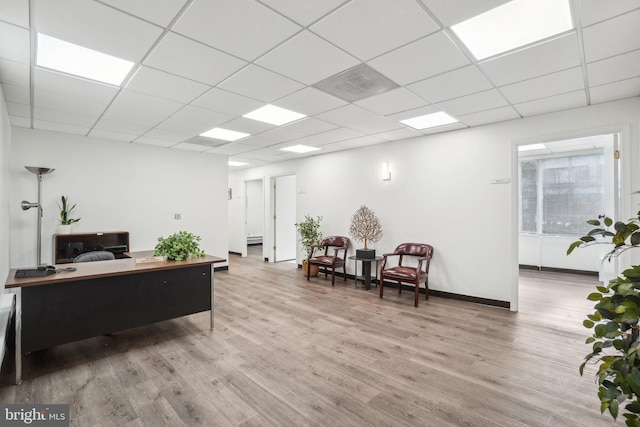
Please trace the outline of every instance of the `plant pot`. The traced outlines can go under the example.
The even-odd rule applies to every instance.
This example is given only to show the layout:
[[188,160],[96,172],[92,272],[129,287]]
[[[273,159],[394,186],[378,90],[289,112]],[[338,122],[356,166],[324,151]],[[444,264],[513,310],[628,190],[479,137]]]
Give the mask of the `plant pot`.
[[70,224],[66,225],[63,225],[61,224],[57,226],[57,234],[61,235],[64,234],[71,234],[71,226]]
[[[319,266],[315,265],[311,265],[310,268],[311,268],[310,275],[311,277],[315,277],[318,276],[319,270]],[[309,267],[307,260],[303,260],[302,263],[302,272],[305,277],[307,276],[307,272]]]

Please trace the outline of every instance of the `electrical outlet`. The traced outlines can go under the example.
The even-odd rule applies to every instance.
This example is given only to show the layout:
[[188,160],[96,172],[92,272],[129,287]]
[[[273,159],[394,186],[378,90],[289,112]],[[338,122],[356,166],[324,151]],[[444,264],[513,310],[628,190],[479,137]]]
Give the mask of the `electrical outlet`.
[[181,220],[181,215],[180,213],[176,213],[175,215],[174,213],[174,219],[177,220]]

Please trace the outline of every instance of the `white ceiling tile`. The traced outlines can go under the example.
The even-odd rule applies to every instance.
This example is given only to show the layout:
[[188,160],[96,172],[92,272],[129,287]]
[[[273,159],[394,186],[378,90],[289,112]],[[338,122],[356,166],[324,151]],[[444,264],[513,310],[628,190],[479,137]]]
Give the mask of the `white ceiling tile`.
[[81,0],[66,0],[62,3],[57,0],[31,0],[36,13],[32,13],[35,29],[40,32],[59,39],[130,61],[139,62],[162,33],[161,28],[97,2]]
[[581,107],[586,105],[586,95],[584,90],[578,91],[536,100],[514,105],[517,111],[524,117],[542,114],[552,112]]
[[[265,138],[261,135],[256,136],[251,136],[243,139],[239,142],[246,146],[255,147],[266,147],[271,146],[277,144],[277,142],[271,139]],[[293,139],[295,138],[290,138]]]
[[171,148],[180,150],[191,151],[201,152],[209,150],[211,147],[195,144],[188,143],[184,142],[186,143],[180,143],[172,146]]
[[130,142],[136,138],[137,138],[137,135],[122,133],[99,129],[94,128],[89,132],[88,136],[92,137],[125,142]]
[[20,127],[31,128],[31,120],[29,117],[25,117],[10,115],[9,117],[11,125],[16,127]]
[[245,95],[266,102],[270,102],[296,91],[304,87],[303,85],[299,83],[260,67],[254,65],[250,65],[239,72],[219,85],[220,88],[228,90],[241,95]]
[[386,132],[375,134],[375,136],[383,139],[387,141],[391,141],[402,140],[412,138],[423,134],[411,128],[407,127],[402,128]]
[[387,0],[353,0],[335,11],[312,26],[311,30],[331,42],[341,47],[361,60],[365,61],[399,47],[439,30],[439,26],[431,18],[414,0],[395,0],[390,8]]
[[30,67],[28,63],[23,63],[10,60],[0,59],[0,82],[7,83],[19,86],[30,86]]
[[90,128],[68,124],[38,120],[33,119],[33,128],[36,129],[67,133],[68,134],[85,135],[89,132]]
[[440,31],[427,37],[418,40],[372,60],[367,64],[372,67],[400,85],[405,85],[470,64],[470,61],[447,36],[444,32]]
[[38,108],[44,108],[50,110],[54,110],[71,114],[86,115],[94,118],[94,122],[107,108],[107,104],[103,104],[79,97],[62,95],[56,92],[52,92],[40,90],[34,94],[34,106]]
[[338,125],[321,120],[312,117],[308,117],[286,125],[280,128],[299,134],[301,136],[306,136],[328,131],[336,128]]
[[262,0],[263,3],[271,7],[289,18],[306,27],[318,19],[345,2],[345,0],[308,0],[302,1],[280,0]]
[[347,128],[337,128],[329,131],[297,139],[286,143],[287,146],[301,144],[312,146],[320,146],[331,143],[363,136],[365,136],[365,134],[356,130]]
[[496,108],[508,105],[508,104],[504,97],[495,89],[485,91],[438,103],[436,106],[448,114],[457,118],[458,116]]
[[424,106],[429,104],[418,96],[406,89],[401,87],[385,93],[360,100],[355,102],[355,104],[376,114],[384,116]]
[[574,91],[585,88],[581,66],[540,77],[501,87],[500,90],[507,99],[512,103],[518,103]]
[[311,116],[340,107],[347,104],[347,102],[331,95],[311,87],[307,87],[274,102],[274,105]]
[[143,134],[147,132],[151,127],[148,125],[144,125],[137,123],[132,123],[108,119],[109,118],[102,117],[99,122],[96,123],[94,130],[97,129],[104,131],[114,132],[120,134],[133,135],[138,136]]
[[421,130],[421,133],[427,135],[431,134],[435,134],[445,132],[461,129],[463,129],[467,127],[465,124],[461,123],[452,123],[454,124],[445,125]]
[[464,124],[471,126],[478,126],[491,123],[517,119],[521,117],[510,105],[489,110],[458,116],[457,119]]
[[173,146],[177,143],[167,140],[154,138],[142,136],[132,141],[133,143],[140,144],[149,145],[159,147],[163,147],[168,148]]
[[222,128],[240,132],[247,133],[251,135],[263,132],[274,128],[275,126],[270,124],[246,118],[242,117],[239,117],[225,123],[221,126]]
[[14,61],[28,64],[30,61],[30,33],[28,29],[22,28],[9,24],[0,21],[0,57]]
[[481,1],[473,0],[421,0],[424,5],[437,16],[440,21],[444,26],[449,27],[490,10],[510,1],[511,0],[485,0]]
[[168,25],[185,4],[187,0],[137,0],[133,1],[129,0],[99,0],[114,7],[149,21],[162,27],[167,27]]
[[586,61],[591,62],[633,50],[640,49],[640,9],[583,29],[583,41]]
[[424,115],[435,113],[440,111],[438,107],[434,105],[430,105],[421,107],[393,114],[387,116],[387,118],[396,122],[407,119],[412,118],[418,117]]
[[323,40],[310,32],[306,31],[300,33],[268,53],[256,61],[257,64],[297,81],[310,85],[359,64],[357,59]]
[[575,67],[580,65],[580,60],[577,37],[575,33],[569,34],[535,46],[498,57],[482,63],[479,66],[496,85],[501,86],[521,81],[566,69]]
[[147,67],[141,67],[141,68],[126,87],[127,89],[166,99],[174,100],[179,102],[188,103],[204,93],[211,88],[211,86]]
[[582,26],[585,27],[635,9],[639,6],[637,0],[624,0],[608,1],[604,2],[600,0],[580,0],[579,6]]
[[[249,61],[253,60],[298,32],[302,28],[254,0],[195,0],[174,26],[172,30],[216,48]],[[224,13],[219,12],[224,9]]]
[[407,86],[407,88],[428,101],[433,103],[466,95],[489,89],[493,86],[475,66],[469,66],[464,68],[457,70],[415,83]]
[[30,92],[29,87],[19,86],[14,85],[6,83],[2,83],[3,93],[4,91],[4,97],[6,102],[10,102],[29,105],[30,103]]
[[354,105],[349,105],[315,116],[320,119],[362,132],[366,134],[375,134],[399,128],[401,126],[394,122],[385,118],[381,117]]
[[595,86],[626,79],[633,77],[640,76],[640,50],[635,51],[587,64],[587,71],[589,86]]
[[148,66],[159,69],[187,78],[211,85],[215,85],[247,64],[246,62],[227,54],[176,34],[169,32],[143,63]]
[[178,132],[184,132],[196,135],[211,129],[234,118],[234,116],[189,105],[185,107],[160,124],[157,128]]
[[[356,148],[375,145],[386,142],[387,141],[376,136],[368,135],[366,136],[360,137],[347,140],[335,143],[336,144],[340,144],[339,150]],[[323,150],[332,151],[332,144],[328,144],[323,146]]]
[[40,92],[44,92],[72,99],[81,99],[85,102],[99,104],[105,106],[110,103],[118,92],[119,88],[93,81],[77,78],[70,76],[35,67],[34,70],[34,88],[35,98],[37,99]]
[[7,109],[9,115],[30,118],[31,114],[31,109],[29,105],[12,103],[6,103]]
[[143,125],[155,125],[161,122],[182,108],[183,104],[177,102],[159,98],[127,90],[122,90],[109,107],[104,115],[104,118],[122,122],[134,121]]
[[68,124],[86,128],[91,128],[95,123],[99,117],[98,115],[90,116],[66,112],[59,110],[55,110],[44,108],[36,107],[34,109],[34,120],[52,122],[64,124]]
[[24,0],[2,0],[0,3],[0,20],[27,28],[29,27],[29,2]]
[[607,102],[630,97],[640,96],[640,77],[637,77],[629,79],[594,87],[589,89],[591,102],[595,104],[598,103]]
[[261,139],[270,141],[272,143],[264,145],[273,145],[279,142],[288,141],[304,137],[306,135],[301,133],[290,130],[283,126],[279,126],[272,129],[262,133],[259,136]]
[[239,116],[246,114],[264,105],[263,102],[217,88],[213,88],[193,102],[192,104],[196,106],[215,111],[221,111]]
[[145,137],[164,140],[171,141],[175,143],[181,142],[185,141],[194,136],[194,134],[187,132],[179,132],[161,129],[157,128],[152,129],[142,136]]

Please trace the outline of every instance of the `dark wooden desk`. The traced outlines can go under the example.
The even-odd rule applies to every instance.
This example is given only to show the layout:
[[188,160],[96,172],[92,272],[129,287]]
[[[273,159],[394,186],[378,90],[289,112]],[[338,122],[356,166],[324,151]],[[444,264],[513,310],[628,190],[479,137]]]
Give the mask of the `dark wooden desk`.
[[127,254],[132,258],[72,264],[55,265],[61,269],[73,266],[77,271],[68,272],[64,271],[44,277],[15,279],[15,269],[10,270],[5,286],[5,292],[16,293],[16,383],[20,383],[22,375],[21,356],[25,353],[83,339],[115,332],[204,311],[211,311],[210,326],[213,330],[214,276],[214,264],[227,261],[221,257],[207,256],[184,261],[170,261],[136,264],[135,258],[144,258],[153,254],[147,251]]

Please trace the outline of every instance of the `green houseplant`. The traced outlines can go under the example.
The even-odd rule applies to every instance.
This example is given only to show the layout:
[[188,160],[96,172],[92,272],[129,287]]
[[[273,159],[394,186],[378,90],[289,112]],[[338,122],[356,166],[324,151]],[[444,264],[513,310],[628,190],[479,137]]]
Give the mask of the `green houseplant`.
[[60,203],[58,203],[59,213],[59,218],[60,224],[58,227],[58,234],[70,234],[71,224],[78,222],[82,218],[72,218],[71,215],[77,204],[70,205],[69,201],[68,196],[62,195]]
[[200,237],[184,231],[180,231],[165,238],[162,237],[158,238],[158,243],[155,247],[154,256],[165,256],[171,260],[186,260],[192,258],[200,257],[205,255],[204,251],[200,249],[199,245]]
[[[613,418],[617,418],[620,405],[626,402],[624,408],[627,412],[623,414],[627,427],[640,427],[640,358],[638,353],[640,330],[640,266],[634,265],[624,271],[606,286],[598,286],[595,292],[590,293],[586,299],[596,302],[593,313],[588,315],[582,324],[593,332],[586,342],[592,346],[579,370],[582,376],[588,362],[599,363],[596,374],[601,413],[607,409]],[[640,213],[626,222],[614,222],[608,217],[587,221],[596,228],[569,246],[567,254],[571,253],[574,249],[595,244],[614,244],[613,249],[605,256],[604,263],[630,249],[640,246]]]
[[302,222],[294,224],[300,236],[300,241],[304,251],[305,256],[302,262],[302,272],[308,274],[315,277],[318,273],[318,266],[311,266],[311,269],[307,261],[307,257],[312,246],[321,244],[323,236],[319,229],[322,217],[318,216],[315,218],[307,214]]

